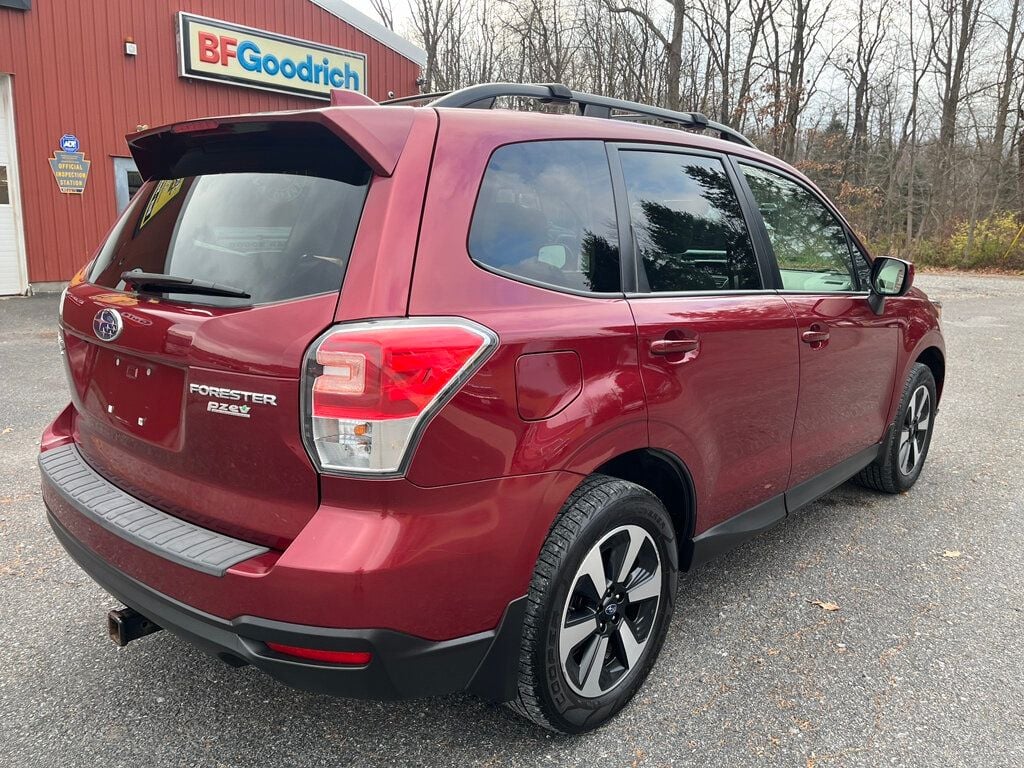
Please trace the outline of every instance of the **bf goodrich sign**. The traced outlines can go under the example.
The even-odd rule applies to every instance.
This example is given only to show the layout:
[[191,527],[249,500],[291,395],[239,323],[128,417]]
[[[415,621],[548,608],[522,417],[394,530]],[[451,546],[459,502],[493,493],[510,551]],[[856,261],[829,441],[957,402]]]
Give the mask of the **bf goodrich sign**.
[[184,77],[216,81],[242,86],[329,99],[331,89],[343,89],[366,93],[366,58],[363,54],[218,20],[181,12],[178,16],[179,74]]

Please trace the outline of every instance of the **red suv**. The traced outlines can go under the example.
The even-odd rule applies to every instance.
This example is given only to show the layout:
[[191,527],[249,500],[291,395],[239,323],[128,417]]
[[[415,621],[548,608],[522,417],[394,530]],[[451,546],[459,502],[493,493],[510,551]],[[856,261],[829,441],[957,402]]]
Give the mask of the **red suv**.
[[[643,684],[667,632],[678,577],[852,477],[889,494],[910,489],[923,469],[945,372],[938,306],[912,286],[913,268],[903,260],[871,258],[836,208],[801,174],[705,117],[568,91],[559,85],[483,85],[445,95],[424,106],[379,105],[349,94],[323,109],[191,121],[130,136],[129,145],[145,184],[61,300],[60,337],[72,401],[44,433],[39,460],[48,519],[64,547],[95,580],[129,608],[110,613],[110,632],[120,644],[164,627],[235,665],[252,664],[291,686],[355,697],[410,697],[464,690],[506,703],[545,727],[566,732],[590,730],[612,717]],[[488,109],[505,96],[562,106],[576,115]]]

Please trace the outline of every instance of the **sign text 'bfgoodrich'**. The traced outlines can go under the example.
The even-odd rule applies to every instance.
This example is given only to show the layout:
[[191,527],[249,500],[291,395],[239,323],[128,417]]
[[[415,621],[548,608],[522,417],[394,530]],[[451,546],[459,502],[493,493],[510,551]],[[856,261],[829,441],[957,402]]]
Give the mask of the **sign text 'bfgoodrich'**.
[[178,16],[180,74],[184,77],[220,81],[237,85],[329,99],[331,89],[344,89],[366,93],[366,56],[362,54],[252,28],[181,12]]

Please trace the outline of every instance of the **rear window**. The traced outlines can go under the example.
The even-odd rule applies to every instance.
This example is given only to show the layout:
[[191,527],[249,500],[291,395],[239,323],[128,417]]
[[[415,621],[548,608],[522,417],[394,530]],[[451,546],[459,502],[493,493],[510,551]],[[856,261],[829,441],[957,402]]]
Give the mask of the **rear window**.
[[173,300],[222,306],[268,303],[340,290],[365,197],[370,174],[359,169],[347,180],[278,172],[228,172],[151,181],[143,186],[102,249],[88,277],[93,284],[124,291],[123,272],[157,273],[232,286],[251,295],[248,299],[167,292],[162,295]]
[[507,145],[494,151],[485,173],[474,214],[469,239],[469,253],[478,264],[512,277],[561,289],[588,292],[620,292],[619,253],[610,171],[603,143],[596,141],[548,141]]

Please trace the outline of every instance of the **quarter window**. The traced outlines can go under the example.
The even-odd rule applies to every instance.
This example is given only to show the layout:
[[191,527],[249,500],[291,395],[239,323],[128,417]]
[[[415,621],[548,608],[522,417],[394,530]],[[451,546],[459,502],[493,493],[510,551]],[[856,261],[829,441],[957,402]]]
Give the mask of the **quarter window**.
[[610,171],[603,143],[595,141],[548,141],[507,145],[496,150],[487,165],[469,235],[469,253],[477,263],[510,276],[559,288],[589,292],[620,292],[619,253]]
[[736,193],[721,160],[702,156],[646,151],[624,151],[621,158],[634,234],[643,271],[651,292],[668,292],[734,290],[755,290],[763,288],[758,265]]
[[817,196],[809,190],[784,176],[762,168],[740,164],[762,215],[780,271],[783,289],[814,292],[844,292],[858,290],[858,281],[846,232],[842,224]]

